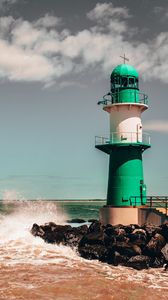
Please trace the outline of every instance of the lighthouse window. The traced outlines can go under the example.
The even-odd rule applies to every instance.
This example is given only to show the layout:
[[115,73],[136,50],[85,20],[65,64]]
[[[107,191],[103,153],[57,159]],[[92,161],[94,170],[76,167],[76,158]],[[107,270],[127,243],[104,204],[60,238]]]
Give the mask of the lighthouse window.
[[130,76],[129,81],[129,85],[128,86],[132,88],[136,87],[135,86],[135,78],[132,77],[132,79]]
[[121,80],[121,86],[123,87],[127,87],[128,85],[128,78],[126,77],[122,77]]
[[121,77],[117,76],[113,78],[113,83],[115,88],[116,88],[120,87],[120,78]]
[[135,86],[138,90],[139,85],[138,84],[138,79],[136,77],[135,82]]

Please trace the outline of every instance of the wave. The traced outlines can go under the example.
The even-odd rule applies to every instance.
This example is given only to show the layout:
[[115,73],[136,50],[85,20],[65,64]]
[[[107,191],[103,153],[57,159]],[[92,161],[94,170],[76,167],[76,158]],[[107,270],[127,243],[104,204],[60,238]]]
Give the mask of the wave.
[[9,211],[9,204],[3,203],[4,206],[8,206],[4,209],[9,212],[5,214],[0,214],[0,266],[26,265],[51,265],[58,265],[56,266],[67,268],[67,273],[70,267],[73,271],[80,269],[83,274],[90,272],[98,273],[100,277],[119,282],[133,282],[157,289],[161,289],[168,290],[168,274],[160,269],[153,269],[138,271],[129,268],[121,267],[116,267],[105,264],[98,261],[89,261],[79,257],[77,251],[66,246],[49,244],[45,243],[41,238],[32,236],[30,232],[33,223],[43,224],[51,221],[60,224],[65,224],[68,217],[65,212],[61,210],[59,206],[55,202],[35,201],[34,202],[28,201],[19,201],[15,202],[10,202],[11,206]]

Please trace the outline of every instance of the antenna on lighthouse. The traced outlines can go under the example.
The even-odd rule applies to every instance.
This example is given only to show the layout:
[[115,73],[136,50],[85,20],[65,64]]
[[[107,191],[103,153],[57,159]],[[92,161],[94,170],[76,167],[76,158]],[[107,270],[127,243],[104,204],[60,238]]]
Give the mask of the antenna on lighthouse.
[[125,63],[125,61],[129,61],[129,60],[125,55],[125,54],[124,52],[124,56],[120,56],[124,61],[124,65]]

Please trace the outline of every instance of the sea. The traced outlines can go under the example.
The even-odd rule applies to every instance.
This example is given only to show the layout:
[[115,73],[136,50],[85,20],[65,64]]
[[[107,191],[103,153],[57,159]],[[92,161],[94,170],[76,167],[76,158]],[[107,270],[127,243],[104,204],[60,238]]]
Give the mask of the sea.
[[[68,219],[77,218],[81,218],[85,220],[87,225],[89,219],[98,219],[99,212],[99,208],[104,205],[104,201],[46,201],[42,200],[30,201],[8,201],[0,201],[0,300],[105,300],[135,300],[150,299],[148,300],[168,299],[168,272],[163,269],[151,269],[139,271],[129,268],[119,266],[115,267],[95,260],[90,261],[84,259],[79,256],[76,249],[72,249],[66,246],[45,243],[41,238],[32,236],[30,232],[33,223],[42,224],[53,221],[57,224],[66,224]],[[73,224],[74,227],[80,224]]]

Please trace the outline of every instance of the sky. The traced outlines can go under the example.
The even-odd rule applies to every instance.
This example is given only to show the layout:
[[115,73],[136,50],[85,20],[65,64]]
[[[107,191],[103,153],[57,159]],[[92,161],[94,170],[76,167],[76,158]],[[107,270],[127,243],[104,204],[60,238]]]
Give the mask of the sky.
[[0,198],[9,199],[15,198],[28,199],[83,199],[106,198],[108,171],[108,156],[94,148],[94,140],[96,135],[106,135],[109,131],[109,122],[108,115],[97,104],[104,94],[110,91],[110,74],[114,67],[122,62],[120,56],[125,53],[129,59],[129,63],[138,70],[140,77],[140,90],[149,95],[149,109],[143,114],[142,119],[144,131],[150,133],[152,148],[143,153],[145,182],[147,185],[148,195],[168,195],[168,161],[167,157],[168,141],[168,102],[167,98],[168,86],[168,2],[164,0],[115,0],[111,1],[79,0],[63,1],[51,0],[0,0],[0,138],[1,142],[0,153]]

